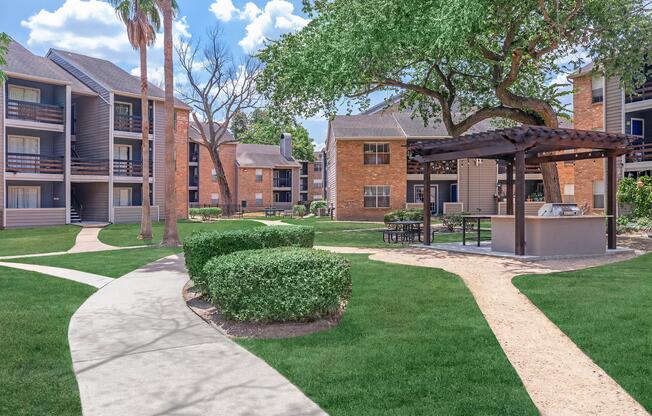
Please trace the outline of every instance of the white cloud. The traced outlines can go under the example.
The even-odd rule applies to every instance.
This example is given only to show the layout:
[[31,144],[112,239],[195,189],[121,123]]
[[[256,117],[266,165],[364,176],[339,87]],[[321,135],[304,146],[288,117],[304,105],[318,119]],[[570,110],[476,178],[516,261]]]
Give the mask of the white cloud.
[[227,22],[231,20],[236,13],[239,13],[239,11],[233,4],[231,0],[216,0],[210,5],[209,9],[216,17],[219,21]]
[[260,8],[255,4],[251,2],[247,2],[244,8],[240,13],[239,15],[241,19],[247,20],[249,21],[253,20],[262,12]]
[[246,27],[246,35],[238,44],[248,53],[253,53],[263,46],[267,40],[274,40],[279,38],[283,34],[297,30],[302,28],[308,24],[309,20],[294,14],[294,5],[286,0],[269,0],[262,11],[255,16]]

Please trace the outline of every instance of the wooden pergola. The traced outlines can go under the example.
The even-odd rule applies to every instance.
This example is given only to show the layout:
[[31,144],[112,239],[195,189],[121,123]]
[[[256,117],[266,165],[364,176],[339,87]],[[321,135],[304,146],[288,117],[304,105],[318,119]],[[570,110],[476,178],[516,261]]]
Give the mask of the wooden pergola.
[[[424,179],[424,213],[429,212],[431,162],[471,158],[493,159],[505,161],[507,167],[507,215],[515,215],[515,255],[525,255],[525,165],[537,165],[542,163],[602,158],[607,158],[607,197],[606,212],[608,220],[608,249],[616,249],[617,173],[617,157],[627,153],[629,145],[635,138],[626,135],[602,132],[537,126],[521,126],[471,134],[443,140],[414,142],[408,145],[413,160],[423,165]],[[431,237],[431,226],[430,215],[424,215],[424,244],[429,245]]]

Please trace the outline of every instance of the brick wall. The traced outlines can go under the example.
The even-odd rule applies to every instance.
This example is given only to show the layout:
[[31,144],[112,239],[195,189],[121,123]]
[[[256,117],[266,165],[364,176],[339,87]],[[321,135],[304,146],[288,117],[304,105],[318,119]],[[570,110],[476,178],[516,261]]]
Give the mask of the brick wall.
[[[256,168],[239,168],[237,177],[239,198],[236,203],[241,204],[242,201],[247,201],[247,211],[256,211],[272,205],[272,194],[273,170],[269,168],[262,168],[262,182],[256,182],[255,178]],[[255,205],[255,193],[262,193],[263,200],[262,205]]]
[[177,110],[175,138],[176,156],[176,173],[175,171],[177,217],[184,219],[188,218],[188,139],[189,117],[189,111]]
[[[363,152],[364,140],[347,141],[339,139],[336,143],[337,173],[336,195],[337,203],[335,214],[338,220],[382,220],[385,213],[395,210],[405,208],[407,183],[406,179],[407,159],[406,140],[387,140],[390,144],[390,165],[364,165]],[[364,186],[370,185],[388,185],[390,189],[390,208],[364,208]],[[382,140],[375,140],[371,139],[366,142],[382,142]]]
[[[210,205],[212,202],[212,193],[220,194],[219,190],[219,186],[217,182],[213,181],[212,172],[214,168],[213,162],[210,156],[208,149],[202,145],[200,146],[199,165],[199,205]],[[236,144],[227,144],[220,147],[220,159],[223,165],[232,198],[232,203],[238,204],[237,197],[235,156],[236,158]],[[221,195],[218,201],[223,202]]]
[[[598,159],[577,161],[572,163],[557,162],[559,172],[562,195],[564,194],[564,184],[574,184],[574,201],[580,206],[587,206],[592,213],[594,209],[593,202],[593,181],[604,181],[604,160]],[[592,78],[590,74],[574,79],[573,99],[574,117],[574,128],[582,130],[604,130],[604,114],[603,103],[592,103]],[[581,151],[587,151],[587,149],[582,149]]]
[[[323,172],[314,172],[314,163],[308,163],[308,190],[307,194],[308,198],[308,202],[315,200],[314,195],[320,195],[323,199]],[[315,188],[314,181],[316,179],[322,179],[322,183],[320,188]]]

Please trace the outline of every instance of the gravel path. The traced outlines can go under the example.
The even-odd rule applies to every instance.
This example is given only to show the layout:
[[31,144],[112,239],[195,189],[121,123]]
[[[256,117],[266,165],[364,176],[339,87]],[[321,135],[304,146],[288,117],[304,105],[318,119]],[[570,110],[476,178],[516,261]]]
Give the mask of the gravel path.
[[627,257],[551,260],[538,263],[525,263],[514,260],[452,253],[421,248],[409,248],[394,250],[349,248],[345,247],[318,247],[341,253],[369,253],[371,259],[386,262],[444,269],[460,276],[470,290],[508,358],[518,373],[535,404],[543,416],[590,415],[629,416],[648,415],[644,408],[585,354],[511,283],[512,278],[517,275],[579,269],[621,260]]

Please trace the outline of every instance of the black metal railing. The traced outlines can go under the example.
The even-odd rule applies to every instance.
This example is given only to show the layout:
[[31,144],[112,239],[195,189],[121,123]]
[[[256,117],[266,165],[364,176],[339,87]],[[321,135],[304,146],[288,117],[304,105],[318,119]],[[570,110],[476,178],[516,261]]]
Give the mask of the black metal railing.
[[[142,177],[143,173],[143,164],[142,160],[114,159],[113,164],[113,171],[115,176]],[[149,176],[152,177],[153,175],[153,164],[151,160],[149,162]]]
[[292,180],[289,178],[274,178],[273,183],[273,187],[278,188],[291,188],[292,186]]
[[[443,161],[433,162],[431,166],[431,174],[457,174],[458,169],[456,159],[451,161]],[[408,159],[407,166],[407,174],[423,174],[423,166],[419,163]]]
[[628,103],[637,102],[652,99],[652,80],[648,80],[644,85],[639,88],[635,89],[633,93],[625,96],[625,102]]
[[109,174],[109,161],[105,159],[98,159],[76,158],[71,159],[71,175],[90,175],[105,176]]
[[[142,130],[142,117],[135,115],[130,115],[114,114],[114,129],[120,131],[136,133],[140,133]],[[153,120],[149,118],[149,133],[152,134],[153,132]]]
[[58,156],[22,153],[8,152],[6,156],[6,171],[20,173],[37,173],[60,174],[64,173],[64,156]]
[[641,143],[643,144],[634,145],[630,146],[631,150],[626,156],[626,163],[632,163],[641,162],[652,161],[652,143]]
[[10,119],[14,119],[55,124],[64,124],[64,109],[62,106],[22,101],[18,100],[8,99],[7,104],[6,116]]

